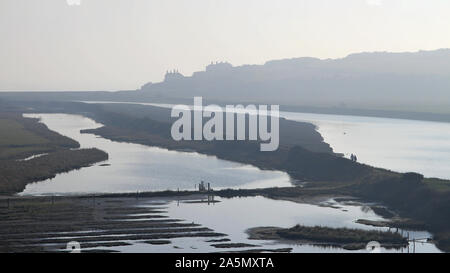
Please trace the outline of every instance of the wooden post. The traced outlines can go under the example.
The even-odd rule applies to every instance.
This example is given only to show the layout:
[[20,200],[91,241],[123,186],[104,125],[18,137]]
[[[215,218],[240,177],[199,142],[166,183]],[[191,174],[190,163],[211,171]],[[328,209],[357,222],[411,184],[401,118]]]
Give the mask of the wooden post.
[[8,197],[7,202],[7,207],[9,210],[10,206],[10,200]]
[[409,232],[407,232],[408,248],[408,253],[410,253],[410,249],[409,245],[410,239],[409,240],[410,236],[409,238]]
[[52,194],[51,202],[52,200],[52,205],[54,205],[54,196]]

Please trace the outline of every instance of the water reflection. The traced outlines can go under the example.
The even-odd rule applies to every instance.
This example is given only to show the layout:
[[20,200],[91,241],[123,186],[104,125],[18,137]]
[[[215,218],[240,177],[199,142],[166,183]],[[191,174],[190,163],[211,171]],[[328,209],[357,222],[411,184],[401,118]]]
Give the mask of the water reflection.
[[[205,252],[238,251],[264,249],[274,250],[284,248],[292,248],[292,252],[304,253],[343,252],[367,252],[367,250],[350,251],[337,247],[295,243],[287,241],[257,240],[249,240],[246,230],[250,228],[264,226],[291,227],[297,224],[312,226],[326,226],[338,228],[343,227],[370,230],[387,230],[387,228],[374,227],[356,223],[356,219],[383,220],[383,218],[375,214],[368,206],[355,203],[350,205],[346,202],[338,203],[332,199],[316,204],[306,204],[280,200],[274,200],[263,197],[217,198],[218,203],[206,203],[179,201],[172,201],[166,204],[168,215],[173,218],[184,219],[186,223],[195,223],[212,229],[216,232],[228,234],[226,238],[231,240],[224,243],[243,243],[257,245],[257,247],[250,247],[223,249],[219,249],[212,246],[213,242],[206,242],[211,238],[177,238],[171,239],[171,244],[165,245],[151,245],[140,242],[131,242],[133,245],[108,248],[125,252],[178,252],[182,253]],[[416,253],[440,252],[433,243],[415,242],[415,248],[411,241],[409,247],[400,249],[388,249],[382,248],[380,252],[393,252],[402,253],[413,252],[414,247]],[[432,237],[427,231],[403,231],[404,237],[409,232],[410,239]],[[148,202],[138,206],[154,206],[154,203]]]
[[[315,124],[326,143],[330,144],[335,152],[345,154],[348,158],[352,153],[357,155],[359,161],[374,166],[401,172],[419,172],[428,177],[434,177],[450,179],[450,164],[444,163],[450,161],[450,123],[373,117],[342,115],[337,115],[289,112],[281,111],[279,116],[290,120],[308,122]],[[174,104],[122,102],[93,102],[88,103],[125,103],[154,106],[165,108],[171,108]]]
[[[384,220],[365,205],[349,205],[345,203],[339,203],[331,199],[318,204],[304,204],[287,201],[270,199],[263,197],[246,197],[242,198],[220,199],[223,201],[212,205],[193,203],[181,203],[178,207],[175,201],[169,204],[168,211],[172,218],[183,217],[188,221],[192,221],[214,229],[215,231],[228,234],[230,239],[234,242],[260,245],[264,248],[284,248],[289,247],[293,248],[293,252],[347,252],[341,248],[306,245],[259,240],[248,240],[248,236],[245,232],[248,228],[266,226],[274,226],[287,228],[299,224],[309,226],[323,226],[339,228],[343,227],[370,230],[387,230],[388,228],[373,227],[356,223],[356,219]],[[440,252],[432,243],[416,243],[416,252]],[[432,237],[427,231],[403,231],[405,235],[409,232],[410,239]],[[407,249],[382,249],[383,252],[407,252]],[[365,249],[358,252],[366,252]]]
[[126,192],[189,189],[194,189],[196,184],[203,180],[211,183],[214,188],[248,188],[282,186],[291,186],[289,175],[283,172],[261,170],[255,167],[218,159],[213,156],[208,156],[195,153],[172,151],[160,148],[128,143],[121,143],[112,141],[90,134],[81,134],[79,130],[95,128],[102,126],[91,119],[82,116],[63,114],[28,114],[24,116],[38,118],[52,130],[76,140],[80,143],[82,148],[88,148],[95,147],[105,151],[109,154],[109,160],[88,168],[84,168],[67,173],[59,174],[53,179],[27,185],[23,195],[66,194],[110,192]]
[[351,153],[356,154],[359,161],[373,166],[380,167],[402,172],[419,172],[428,177],[436,177],[450,179],[450,165],[445,163],[450,161],[450,123],[433,122],[409,120],[353,116],[310,114],[304,113],[282,112],[281,116],[294,120],[311,122],[317,126],[319,132],[335,152],[345,154],[348,158]]

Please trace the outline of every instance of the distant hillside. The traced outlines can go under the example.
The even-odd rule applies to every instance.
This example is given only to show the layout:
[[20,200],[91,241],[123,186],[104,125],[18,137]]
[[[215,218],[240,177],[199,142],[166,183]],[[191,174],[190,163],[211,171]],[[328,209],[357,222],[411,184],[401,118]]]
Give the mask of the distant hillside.
[[0,100],[11,101],[106,101],[175,103],[192,104],[194,96],[204,96],[204,103],[236,103],[246,104],[253,103],[280,104],[282,110],[316,113],[386,117],[450,122],[450,48],[431,51],[422,51],[411,53],[392,53],[382,52],[353,54],[341,59],[320,59],[308,57],[269,61],[262,65],[245,65],[235,67],[226,62],[212,63],[206,67],[204,71],[195,72],[192,76],[187,77],[177,70],[167,72],[163,81],[158,83],[147,83],[137,90],[110,92],[103,91],[71,92],[0,92]]
[[[144,98],[152,97],[174,99],[190,99],[194,96],[202,96],[208,99],[217,101],[256,102],[291,105],[336,106],[340,107],[347,106],[355,108],[378,107],[385,105],[435,105],[446,106],[450,105],[450,49],[442,49],[433,51],[421,51],[413,53],[392,53],[382,52],[353,54],[341,59],[298,58],[272,61],[267,62],[263,65],[246,65],[235,67],[228,63],[215,63],[207,66],[205,71],[197,72],[190,77],[184,77],[177,70],[166,74],[164,82],[144,85],[141,90],[145,92],[139,95]],[[415,110],[406,108],[400,110]]]

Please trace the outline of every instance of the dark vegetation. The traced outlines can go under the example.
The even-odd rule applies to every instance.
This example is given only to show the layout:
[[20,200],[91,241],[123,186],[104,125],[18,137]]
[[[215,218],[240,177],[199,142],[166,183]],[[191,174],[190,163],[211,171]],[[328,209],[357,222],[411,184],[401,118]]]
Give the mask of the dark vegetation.
[[416,221],[409,219],[391,219],[388,221],[378,221],[363,219],[359,219],[355,222],[361,224],[378,227],[384,227],[397,228],[409,230],[416,230],[421,231],[426,229],[427,225],[421,222]]
[[272,239],[278,240],[283,239],[304,242],[309,242],[315,244],[321,244],[331,246],[336,246],[354,250],[359,249],[364,249],[369,242],[374,241],[380,242],[381,246],[392,248],[398,248],[407,246],[408,242],[403,236],[397,233],[386,231],[379,231],[343,228],[333,228],[318,226],[312,227],[297,225],[291,228],[283,228],[269,227],[253,228],[248,231],[251,239]]
[[[71,197],[12,197],[7,200],[0,198],[0,253],[9,252],[46,252],[65,251],[67,242],[74,240],[81,243],[81,252],[88,252],[91,247],[95,252],[112,251],[107,247],[130,245],[130,241],[152,244],[171,244],[170,239],[177,238],[195,237],[209,239],[218,239],[226,237],[226,234],[215,232],[207,227],[177,219],[169,218],[166,210],[161,210],[161,204],[149,205],[148,200],[131,198],[100,199]],[[162,216],[155,219],[148,219],[143,216],[135,221],[122,220],[132,215],[148,213]]]
[[[220,141],[205,142],[197,141],[173,141],[169,134],[171,124],[167,110],[153,107],[133,105],[97,105],[77,103],[56,103],[42,102],[40,103],[22,103],[22,109],[34,112],[61,112],[87,115],[106,126],[84,132],[93,133],[117,141],[131,142],[177,150],[188,150],[216,156],[222,159],[250,164],[263,169],[274,169],[285,171],[295,180],[311,182],[307,185],[307,189],[299,188],[263,190],[243,190],[241,194],[265,194],[275,196],[294,196],[306,190],[313,193],[345,194],[383,203],[402,216],[427,224],[427,228],[439,238],[438,245],[441,249],[450,250],[447,237],[450,231],[450,182],[445,180],[425,179],[422,175],[413,173],[401,174],[351,161],[334,154],[311,125],[298,123],[299,128],[292,128],[297,124],[280,122],[280,148],[273,152],[260,152],[259,141],[236,141],[232,142]],[[284,134],[290,134],[294,136],[284,140]]]
[[55,177],[56,174],[73,170],[88,166],[94,163],[106,160],[108,159],[108,154],[98,149],[84,149],[80,150],[61,150],[30,160],[25,161],[3,160],[0,164],[0,194],[10,194],[23,191],[28,183],[40,181]]
[[254,247],[258,247],[257,245],[242,243],[220,243],[216,244],[212,244],[210,245],[216,248],[241,248]]
[[[73,150],[79,147],[79,143],[71,139],[49,130],[44,124],[39,123],[37,119],[24,118],[18,113],[0,113],[0,194],[11,194],[23,191],[26,184],[52,178],[58,173],[65,172],[83,167],[88,166],[94,163],[106,160],[108,157],[107,153],[96,149],[89,149]],[[27,159],[29,157],[35,155],[43,155],[38,157]]]
[[53,152],[60,149],[69,148],[79,148],[79,143],[71,139],[49,130],[44,124],[40,123],[35,119],[27,118],[23,118],[19,113],[4,113],[0,112],[0,160],[18,159],[22,159],[36,154]]
[[391,211],[384,207],[376,206],[371,206],[370,208],[378,215],[383,216],[381,217],[389,219],[394,217],[395,215],[395,214],[391,212]]
[[377,241],[383,244],[385,243],[390,244],[407,245],[407,240],[398,233],[377,231],[371,231],[356,229],[343,228],[315,227],[310,227],[297,225],[288,229],[282,229],[277,232],[280,237],[290,239],[303,239],[320,242],[342,243],[346,244],[351,243],[361,243],[366,244],[371,241]]

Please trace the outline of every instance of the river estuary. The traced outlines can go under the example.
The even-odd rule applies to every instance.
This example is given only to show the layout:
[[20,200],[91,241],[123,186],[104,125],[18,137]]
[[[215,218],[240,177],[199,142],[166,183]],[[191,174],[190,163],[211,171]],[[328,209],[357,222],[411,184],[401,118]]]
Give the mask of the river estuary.
[[[291,182],[287,173],[276,171],[264,171],[252,166],[221,160],[213,156],[208,156],[195,153],[172,151],[155,147],[150,147],[136,144],[115,142],[90,134],[81,134],[80,130],[103,126],[90,119],[82,116],[63,114],[27,114],[26,117],[38,118],[52,130],[76,140],[80,143],[82,148],[96,147],[109,153],[109,160],[86,168],[61,174],[52,179],[28,185],[21,195],[63,195],[120,192],[129,192],[186,189],[193,190],[200,181],[211,182],[215,189],[226,188],[252,188],[282,186],[290,186]],[[202,203],[168,200],[164,205],[170,217],[183,219],[187,222],[199,223],[216,231],[229,235],[230,241],[258,245],[268,249],[291,248],[293,252],[345,252],[345,249],[258,240],[249,240],[245,230],[252,227],[265,226],[291,227],[296,224],[369,229],[382,229],[355,223],[356,219],[381,220],[366,204],[338,202],[331,198],[308,204],[279,200],[274,200],[262,197],[248,197],[244,198],[218,198],[217,203]],[[219,251],[206,242],[204,238],[181,238],[172,240],[171,245],[152,245],[135,242],[128,246],[112,247],[123,252],[200,252]],[[345,133],[346,138],[358,138],[358,130],[366,130],[367,123],[363,123],[359,129],[355,125],[324,119],[315,121],[327,142],[331,135]],[[376,160],[375,152],[365,151],[363,142],[351,144],[351,151],[358,154],[366,161]],[[433,243],[416,242],[415,252],[440,252]],[[402,231],[405,235],[409,233],[410,238],[427,238],[432,237],[427,231]],[[348,151],[349,144],[334,145],[342,139],[338,137],[330,143],[336,152]],[[446,167],[438,167],[428,173],[432,176],[446,173]],[[383,252],[408,252],[408,248],[402,249],[382,249]],[[312,119],[310,116],[289,116],[294,120]],[[394,165],[393,169],[400,169],[403,163]],[[441,135],[434,143],[443,141]],[[407,166],[418,172],[411,164]],[[334,134],[330,127],[336,127]],[[400,156],[406,153],[395,152]],[[436,148],[436,154],[441,154]],[[380,126],[377,122],[374,126]]]

